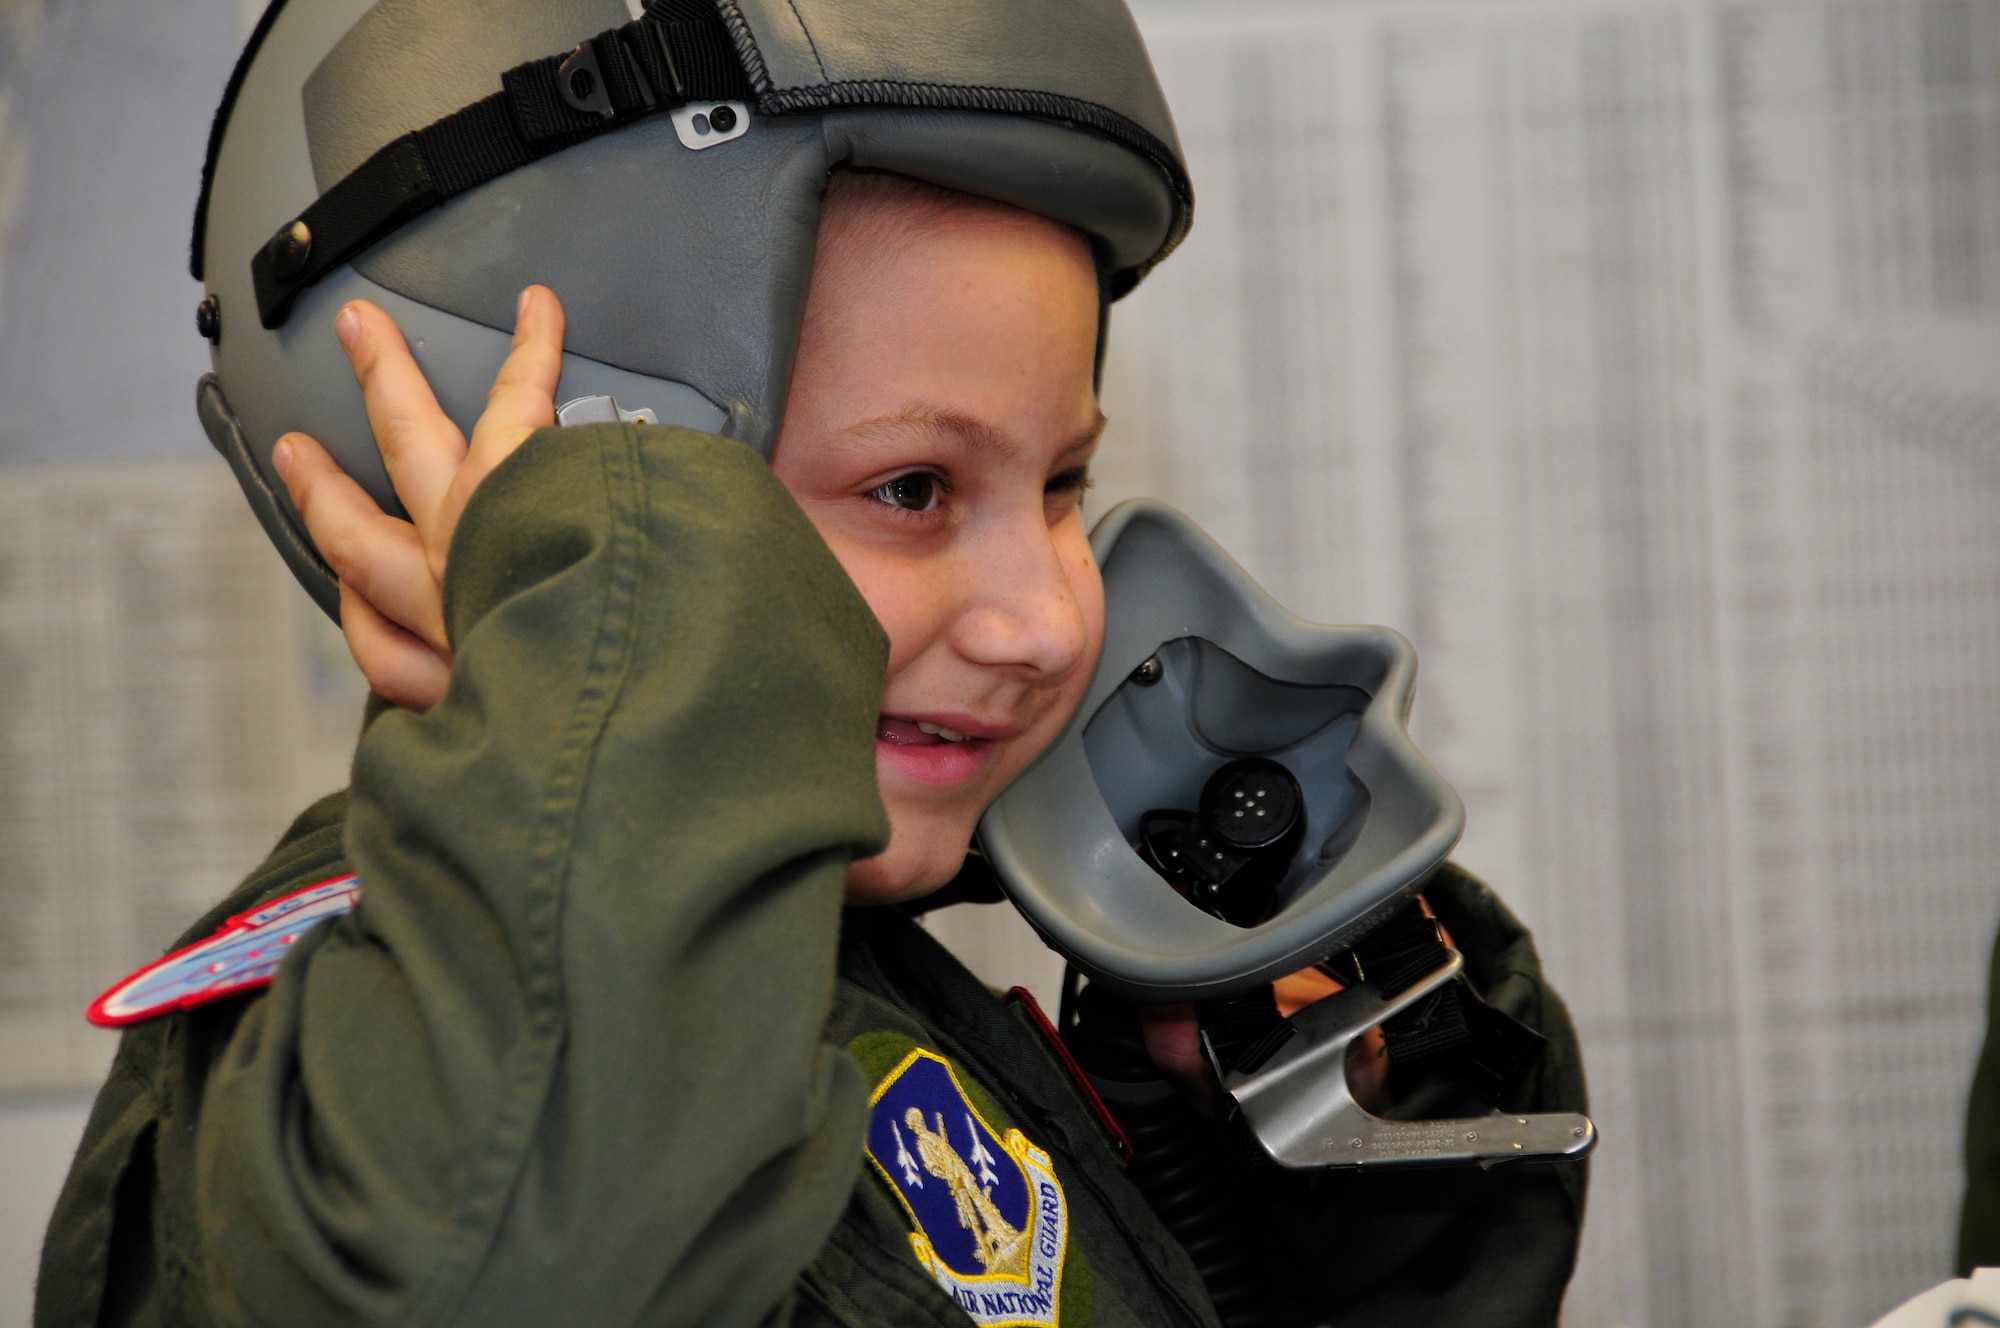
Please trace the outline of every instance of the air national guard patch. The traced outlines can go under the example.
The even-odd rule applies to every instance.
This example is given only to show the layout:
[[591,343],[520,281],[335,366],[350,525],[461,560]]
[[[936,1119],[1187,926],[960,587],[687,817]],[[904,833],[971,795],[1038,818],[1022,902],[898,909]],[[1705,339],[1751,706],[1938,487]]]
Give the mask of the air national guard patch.
[[867,1153],[902,1200],[916,1228],[909,1237],[918,1259],[975,1322],[988,1328],[1054,1328],[1067,1240],[1067,1202],[1048,1155],[1012,1128],[1002,1140],[969,1099],[948,1061],[928,1050],[914,1049],[884,1078],[872,1097]]

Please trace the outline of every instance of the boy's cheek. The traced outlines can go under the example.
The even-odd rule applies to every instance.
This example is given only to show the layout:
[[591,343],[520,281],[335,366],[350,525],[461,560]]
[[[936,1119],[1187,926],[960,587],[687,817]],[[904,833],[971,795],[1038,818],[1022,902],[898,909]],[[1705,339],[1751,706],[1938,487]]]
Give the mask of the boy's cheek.
[[1058,555],[1063,563],[1067,582],[1084,623],[1089,643],[1085,671],[1093,670],[1102,648],[1106,624],[1106,603],[1101,571],[1089,543],[1087,531],[1080,512],[1072,516],[1058,533]]
[[893,679],[907,664],[921,654],[941,628],[938,586],[946,579],[925,568],[880,552],[829,541],[830,547],[889,639],[888,677]]
[[853,863],[848,874],[847,897],[855,903],[886,903],[921,897],[949,883],[960,871],[984,800],[970,799],[974,806],[941,806],[920,802],[883,787],[882,796],[891,826],[891,845],[880,855]]

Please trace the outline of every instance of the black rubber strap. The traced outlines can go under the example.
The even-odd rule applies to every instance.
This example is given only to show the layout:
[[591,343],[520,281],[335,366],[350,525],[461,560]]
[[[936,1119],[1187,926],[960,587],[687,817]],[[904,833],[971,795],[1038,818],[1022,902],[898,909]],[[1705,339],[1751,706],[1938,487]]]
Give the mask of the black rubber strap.
[[1414,902],[1356,942],[1351,951],[1358,977],[1373,984],[1384,998],[1390,1000],[1445,964],[1449,953],[1442,940],[1435,920],[1425,915]]
[[642,18],[582,42],[572,51],[524,63],[502,74],[500,91],[385,145],[284,226],[252,257],[251,268],[260,321],[267,330],[282,327],[298,294],[407,222],[450,199],[520,167],[651,114],[696,101],[742,100],[752,95],[734,46],[716,11],[688,0],[655,0]]
[[[1472,1078],[1489,1101],[1509,1090],[1538,1058],[1546,1039],[1532,1029],[1486,1003],[1462,976],[1427,994],[1382,1024],[1385,1048],[1392,1064],[1404,1069],[1445,1058],[1457,1062]],[[1437,922],[1413,904],[1363,938],[1351,951],[1328,966],[1339,976],[1371,981],[1384,997],[1394,997],[1447,962],[1448,953]]]
[[1472,1036],[1466,1020],[1463,998],[1466,994],[1459,982],[1449,982],[1418,999],[1410,1006],[1385,1021],[1382,1026],[1386,1051],[1392,1064],[1407,1067],[1439,1056],[1461,1052],[1470,1046]]
[[1207,1036],[1208,1044],[1224,1070],[1250,1074],[1257,1070],[1290,1039],[1297,1029],[1279,1011],[1272,986],[1263,985],[1241,993],[1194,1003],[1200,1029]]

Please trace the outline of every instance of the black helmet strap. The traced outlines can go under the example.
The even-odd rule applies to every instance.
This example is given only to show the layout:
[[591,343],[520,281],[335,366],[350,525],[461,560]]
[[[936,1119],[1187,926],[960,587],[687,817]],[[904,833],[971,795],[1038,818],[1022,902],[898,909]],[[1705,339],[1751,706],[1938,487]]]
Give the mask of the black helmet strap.
[[571,51],[527,62],[502,73],[501,90],[385,145],[282,227],[253,256],[251,268],[260,321],[267,330],[282,327],[298,294],[366,248],[427,211],[490,180],[649,115],[695,102],[749,99],[751,88],[728,32],[713,8],[680,0],[651,0],[643,17],[582,42]]

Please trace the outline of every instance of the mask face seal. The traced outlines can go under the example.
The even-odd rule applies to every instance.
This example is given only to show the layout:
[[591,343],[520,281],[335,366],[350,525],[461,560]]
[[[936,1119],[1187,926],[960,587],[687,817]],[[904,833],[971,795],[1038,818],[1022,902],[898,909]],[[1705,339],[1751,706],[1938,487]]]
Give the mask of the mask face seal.
[[1347,765],[1347,754],[1369,697],[1353,686],[1289,684],[1263,675],[1212,641],[1190,637],[1165,643],[1122,683],[1084,727],[1083,744],[1099,791],[1128,843],[1191,904],[1231,924],[1248,928],[1268,920],[1306,879],[1345,856],[1366,820],[1369,796]]

